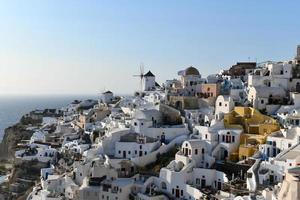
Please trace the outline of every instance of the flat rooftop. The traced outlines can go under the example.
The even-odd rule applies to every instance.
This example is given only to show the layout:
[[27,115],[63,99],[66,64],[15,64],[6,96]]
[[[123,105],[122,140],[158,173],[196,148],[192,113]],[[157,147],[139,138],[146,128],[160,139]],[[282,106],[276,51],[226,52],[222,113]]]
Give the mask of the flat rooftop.
[[295,159],[300,156],[300,144],[298,144],[298,145],[288,150],[284,153],[283,154],[278,156],[275,160],[280,161],[284,161],[288,159]]
[[141,137],[146,138],[146,143],[153,143],[157,141],[158,141],[158,139],[146,136],[143,136],[137,133],[129,133],[120,137],[120,142],[138,142],[140,136],[140,138],[143,138]]

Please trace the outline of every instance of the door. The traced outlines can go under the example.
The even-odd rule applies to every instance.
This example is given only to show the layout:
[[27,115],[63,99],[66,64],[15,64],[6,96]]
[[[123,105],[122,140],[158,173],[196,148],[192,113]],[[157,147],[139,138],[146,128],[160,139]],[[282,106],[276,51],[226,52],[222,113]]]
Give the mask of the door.
[[175,193],[176,198],[179,198],[180,197],[180,193],[179,189],[176,189],[176,195]]
[[272,184],[274,181],[274,175],[270,175],[270,183]]
[[205,179],[201,179],[201,186],[202,188],[206,186],[206,180]]
[[222,184],[219,180],[218,183],[217,189],[220,190],[222,189]]
[[140,157],[143,156],[143,152],[141,151],[139,151],[139,155]]
[[228,156],[228,151],[226,149],[224,152],[224,158],[225,160]]
[[188,148],[185,148],[185,150],[184,155],[187,156],[188,156]]
[[126,158],[126,151],[123,151],[123,158]]
[[161,135],[161,143],[165,143],[165,135]]

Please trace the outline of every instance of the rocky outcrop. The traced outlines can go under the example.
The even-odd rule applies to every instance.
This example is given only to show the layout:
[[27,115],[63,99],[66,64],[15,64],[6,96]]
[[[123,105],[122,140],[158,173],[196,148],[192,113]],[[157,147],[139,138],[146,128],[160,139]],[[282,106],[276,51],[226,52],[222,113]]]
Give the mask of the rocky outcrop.
[[21,142],[23,140],[29,140],[33,133],[32,131],[28,130],[26,130],[26,125],[25,127],[22,123],[18,123],[14,125],[5,129],[5,133],[2,141],[0,145],[0,159],[11,160],[14,158],[14,153],[17,147],[17,144]]
[[30,191],[36,181],[39,181],[40,169],[44,167],[48,167],[48,164],[39,163],[35,161],[19,161],[18,163],[14,156],[16,150],[18,150],[18,144],[25,140],[29,140],[34,132],[27,127],[38,126],[42,123],[41,118],[34,118],[29,115],[24,115],[18,123],[12,126],[5,129],[5,133],[2,140],[0,144],[0,159],[4,163],[8,163],[12,165],[12,169],[8,170],[5,174],[10,174],[9,182],[1,185],[0,190],[0,199],[19,199],[21,200],[26,199],[26,193]]

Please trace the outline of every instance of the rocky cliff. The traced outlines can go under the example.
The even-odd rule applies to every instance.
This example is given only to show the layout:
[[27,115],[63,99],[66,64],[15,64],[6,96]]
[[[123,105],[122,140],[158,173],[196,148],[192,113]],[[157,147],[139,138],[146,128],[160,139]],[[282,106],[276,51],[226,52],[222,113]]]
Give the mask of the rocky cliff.
[[[10,174],[9,182],[2,184],[0,188],[0,200],[12,199],[25,200],[28,194],[31,190],[35,182],[38,181],[40,173],[40,169],[48,165],[32,161],[22,161],[16,162],[14,155],[16,150],[18,150],[18,144],[25,140],[29,140],[34,132],[27,128],[32,126],[37,127],[41,125],[41,119],[34,119],[29,115],[24,115],[18,123],[12,126],[5,129],[5,133],[2,141],[0,144],[0,157],[1,163],[0,165],[3,169],[3,166],[8,164],[12,166],[4,172],[4,174]],[[21,181],[26,178],[26,181]],[[3,170],[5,171],[5,166]]]

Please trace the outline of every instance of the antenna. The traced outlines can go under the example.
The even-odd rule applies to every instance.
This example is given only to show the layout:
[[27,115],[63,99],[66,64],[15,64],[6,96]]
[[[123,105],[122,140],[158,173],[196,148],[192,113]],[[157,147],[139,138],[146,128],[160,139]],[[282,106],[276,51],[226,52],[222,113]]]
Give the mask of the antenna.
[[138,75],[132,75],[135,77],[140,77],[140,91],[142,92],[143,91],[143,87],[144,75],[144,65],[142,62],[140,65],[140,74]]

